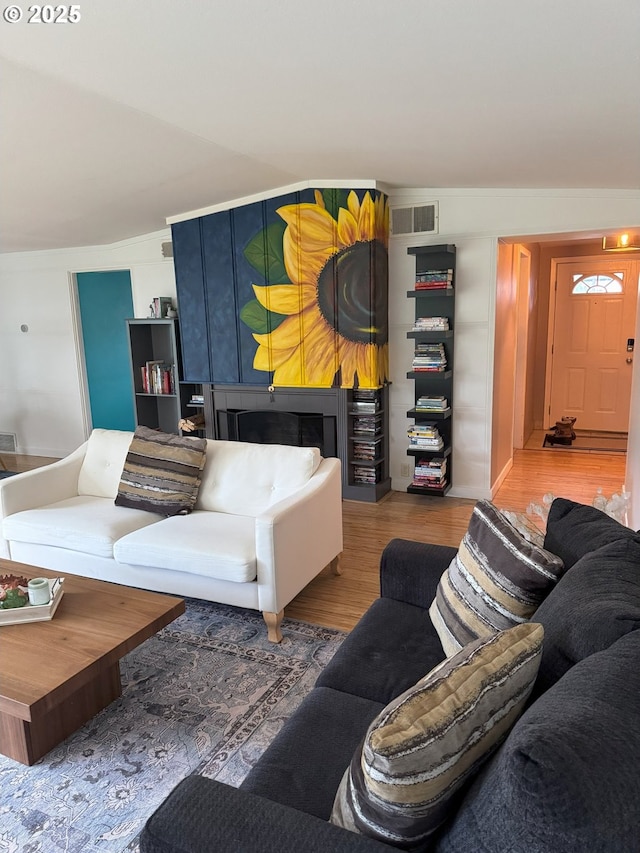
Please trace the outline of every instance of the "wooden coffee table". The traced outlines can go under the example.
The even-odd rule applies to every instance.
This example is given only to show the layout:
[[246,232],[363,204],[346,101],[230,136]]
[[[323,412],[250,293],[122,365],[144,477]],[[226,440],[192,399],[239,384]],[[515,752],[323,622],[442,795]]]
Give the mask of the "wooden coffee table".
[[[65,575],[63,597],[52,620],[0,626],[0,753],[24,764],[31,765],[122,694],[119,660],[185,611],[184,601],[179,598],[72,575]],[[57,577],[58,573],[0,558],[0,574],[12,573],[28,577]]]

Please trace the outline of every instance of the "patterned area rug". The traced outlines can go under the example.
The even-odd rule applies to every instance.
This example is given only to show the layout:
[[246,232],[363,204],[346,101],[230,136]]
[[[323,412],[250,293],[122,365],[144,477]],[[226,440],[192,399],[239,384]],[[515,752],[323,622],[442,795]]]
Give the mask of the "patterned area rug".
[[76,853],[138,851],[138,836],[147,818],[178,782],[188,774],[199,773],[236,786],[307,693],[344,638],[344,633],[285,618],[282,644],[269,644],[262,616],[252,611],[188,599],[185,614],[122,660],[123,696],[31,768],[0,756],[0,851],[11,853]]

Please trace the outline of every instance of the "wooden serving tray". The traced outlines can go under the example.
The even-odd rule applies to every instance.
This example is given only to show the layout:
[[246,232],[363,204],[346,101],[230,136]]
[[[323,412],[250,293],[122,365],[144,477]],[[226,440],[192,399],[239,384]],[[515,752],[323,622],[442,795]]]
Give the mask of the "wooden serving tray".
[[7,625],[51,620],[53,617],[64,593],[64,578],[48,578],[51,599],[47,605],[35,605],[27,604],[22,607],[4,610],[0,609],[0,626]]

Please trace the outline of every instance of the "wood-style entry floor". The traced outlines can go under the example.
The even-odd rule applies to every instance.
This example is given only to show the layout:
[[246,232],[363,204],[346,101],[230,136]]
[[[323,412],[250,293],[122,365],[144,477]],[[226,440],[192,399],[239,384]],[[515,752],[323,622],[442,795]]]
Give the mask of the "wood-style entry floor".
[[[385,545],[394,537],[457,546],[465,532],[475,500],[427,497],[392,491],[387,498],[375,505],[348,501],[343,506],[344,530],[344,549],[341,562],[344,574],[336,577],[327,568],[286,608],[285,615],[325,626],[349,630],[379,593],[378,571],[380,555]],[[493,500],[499,508],[525,511],[531,500],[540,503],[545,492],[590,504],[599,486],[607,497],[623,489],[627,454],[615,453],[603,454],[562,451],[551,452],[516,450],[513,468]]]
[[[378,570],[380,555],[385,545],[394,537],[457,546],[465,532],[474,502],[468,499],[427,497],[392,491],[385,499],[375,504],[345,501],[343,507],[344,529],[344,549],[341,562],[343,574],[337,577],[327,567],[286,609],[284,616],[349,631],[379,593]],[[494,498],[500,508],[524,511],[532,500],[540,504],[544,494],[549,493],[590,504],[599,487],[607,497],[622,490],[625,475],[626,453],[588,453],[556,450],[552,451],[516,450],[512,469]],[[56,461],[48,458],[5,454],[1,457],[9,470],[23,471]]]

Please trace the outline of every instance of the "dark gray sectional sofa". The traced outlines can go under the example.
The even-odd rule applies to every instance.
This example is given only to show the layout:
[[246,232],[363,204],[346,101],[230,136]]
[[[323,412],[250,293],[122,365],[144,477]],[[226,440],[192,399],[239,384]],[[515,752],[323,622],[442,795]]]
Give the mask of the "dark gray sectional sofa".
[[[563,558],[567,571],[536,612],[533,620],[545,626],[544,649],[538,677],[527,707],[506,738],[456,800],[448,820],[420,851],[455,853],[639,853],[640,844],[640,536],[593,508],[559,498],[552,503],[544,547]],[[427,612],[441,576],[457,549],[395,539],[387,545],[381,560],[381,595],[349,635],[312,690],[251,771],[239,790],[196,775],[183,780],[149,819],[141,837],[141,853],[253,853],[393,850],[387,844],[352,833],[328,822],[339,781],[372,720],[390,700],[414,684],[445,656]]]

